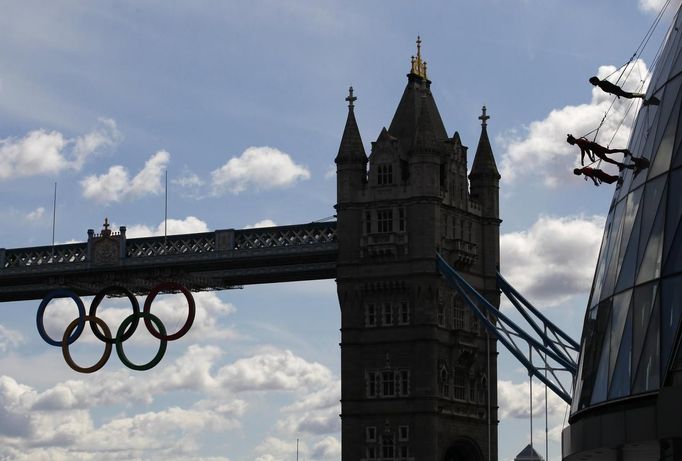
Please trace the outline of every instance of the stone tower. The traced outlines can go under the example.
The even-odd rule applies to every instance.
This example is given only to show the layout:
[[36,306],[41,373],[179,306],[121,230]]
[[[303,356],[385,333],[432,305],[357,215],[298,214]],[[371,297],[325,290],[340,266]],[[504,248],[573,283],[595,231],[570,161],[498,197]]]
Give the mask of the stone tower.
[[342,318],[341,366],[342,384],[342,461],[377,460],[497,460],[496,346],[461,301],[448,287],[437,271],[436,256],[438,251],[496,306],[500,306],[495,276],[499,261],[499,176],[487,133],[487,115],[483,107],[481,137],[467,182],[467,147],[463,145],[457,132],[448,137],[433,96],[418,38],[416,57],[412,58],[408,82],[388,130],[383,127],[367,158],[354,114],[353,88],[348,96],[348,115],[337,158],[337,205],[339,249],[337,288]]

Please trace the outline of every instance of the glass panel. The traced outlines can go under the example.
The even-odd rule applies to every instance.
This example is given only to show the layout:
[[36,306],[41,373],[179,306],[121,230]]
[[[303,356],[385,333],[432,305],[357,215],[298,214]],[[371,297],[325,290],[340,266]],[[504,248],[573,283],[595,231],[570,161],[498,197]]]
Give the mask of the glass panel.
[[682,168],[671,172],[670,179],[668,186],[668,199],[666,212],[665,237],[664,254],[667,255],[671,245],[674,240],[675,230],[677,229],[680,218],[682,214]]
[[677,277],[667,278],[662,281],[661,294],[662,299],[661,306],[661,376],[665,377],[669,359],[673,349],[675,340],[679,327],[679,323],[682,311],[682,275]]
[[644,188],[640,187],[628,195],[623,227],[623,236],[621,240],[621,247],[619,253],[619,261],[618,266],[620,267],[624,258],[626,249],[633,227],[635,219],[639,210],[639,206]]
[[644,202],[642,208],[642,219],[638,257],[638,262],[641,261],[651,230],[655,216],[660,204],[663,191],[665,187],[665,180],[668,175],[663,175],[647,183],[644,198]]
[[644,256],[642,260],[637,278],[637,283],[641,283],[660,277],[662,262],[662,254],[663,228],[665,212],[665,203],[662,203],[658,215],[655,220]]
[[612,227],[608,252],[608,268],[604,278],[603,288],[601,294],[602,299],[613,294],[614,285],[617,271],[618,253],[620,246],[620,242],[622,234],[623,217],[626,203],[625,201],[621,201],[616,208]]
[[[674,110],[670,117],[665,128],[665,133],[660,141],[655,158],[650,168],[649,174],[649,178],[652,178],[668,170],[669,168],[673,150],[679,112],[678,110]],[[678,95],[677,100],[678,106],[680,97]]]
[[682,270],[682,226],[679,225],[672,239],[675,244],[671,244],[671,246],[665,261],[663,273],[666,274],[671,274],[676,273]]
[[595,404],[606,400],[607,392],[607,382],[610,345],[609,335],[604,335],[599,362],[595,379],[593,391],[591,397],[590,404]]
[[632,344],[632,308],[628,312],[627,318],[623,332],[622,340],[618,349],[618,354],[615,367],[610,382],[609,399],[613,399],[625,396],[630,393],[631,368]]
[[645,335],[649,324],[649,320],[655,299],[657,285],[655,282],[636,288],[634,293],[633,316],[633,369],[635,369],[639,359],[644,341]]
[[625,255],[616,287],[616,292],[632,287],[634,284],[634,278],[637,267],[637,258],[639,237],[640,231],[641,213],[636,220],[632,234]]
[[682,133],[678,131],[677,137],[678,135],[678,139],[676,141],[677,145],[676,147],[676,151],[673,159],[671,168],[673,168],[673,169],[682,165]]
[[[603,378],[603,383],[600,383],[598,391],[603,394],[598,401],[604,400],[606,392],[606,385],[608,373],[608,363],[609,357],[608,350],[610,335],[609,333],[610,321],[611,299],[600,303],[598,308],[592,310],[586,321],[586,330],[589,335],[586,340],[585,345],[585,362],[583,368],[583,396],[581,396],[581,403],[588,404],[593,403],[592,395],[596,388],[595,382],[598,377]],[[602,373],[603,377],[598,376],[600,367],[604,369]]]
[[613,302],[611,320],[611,346],[609,364],[610,362],[609,373],[609,377],[613,374],[613,370],[616,362],[616,359],[623,334],[623,330],[627,315],[630,309],[631,302],[632,290],[629,290],[613,297]]
[[633,394],[658,389],[660,378],[660,364],[659,366],[660,354],[659,342],[660,334],[660,318],[659,313],[660,304],[657,299],[653,307],[649,325],[644,346],[638,362],[633,362],[633,365],[637,363],[637,367],[633,367],[637,372],[633,388]]
[[603,279],[607,263],[607,253],[606,249],[608,248],[610,232],[613,219],[613,208],[610,212],[605,225],[605,230],[601,246],[597,267],[595,271],[595,279],[590,301],[587,306],[595,306],[599,301],[603,283]]

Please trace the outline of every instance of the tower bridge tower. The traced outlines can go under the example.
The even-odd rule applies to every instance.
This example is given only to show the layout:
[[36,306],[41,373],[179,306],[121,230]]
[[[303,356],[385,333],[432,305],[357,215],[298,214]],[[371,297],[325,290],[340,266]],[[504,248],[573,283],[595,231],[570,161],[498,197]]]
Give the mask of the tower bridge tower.
[[339,252],[337,271],[337,291],[341,309],[342,441],[342,461],[375,460],[497,460],[496,346],[437,272],[436,255],[438,251],[496,306],[500,306],[495,276],[499,261],[499,175],[487,133],[487,116],[485,106],[481,116],[482,130],[470,174],[467,179],[467,150],[457,132],[448,136],[435,102],[418,38],[416,56],[412,58],[407,84],[389,128],[382,128],[367,158],[354,114],[356,98],[350,88],[347,120],[337,156],[337,204]]

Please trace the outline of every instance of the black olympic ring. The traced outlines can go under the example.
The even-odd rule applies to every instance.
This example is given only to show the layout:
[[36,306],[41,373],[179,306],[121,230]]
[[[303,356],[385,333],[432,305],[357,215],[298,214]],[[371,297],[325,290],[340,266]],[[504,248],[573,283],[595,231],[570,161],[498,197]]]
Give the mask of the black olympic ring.
[[[159,283],[151,289],[144,303],[144,309],[141,313],[139,304],[132,292],[122,286],[109,286],[99,291],[92,300],[87,316],[82,299],[72,291],[60,288],[48,293],[42,301],[38,309],[36,322],[40,336],[49,344],[61,348],[65,361],[73,370],[83,373],[91,373],[101,369],[108,360],[112,350],[112,345],[116,345],[116,351],[122,363],[129,368],[136,370],[149,370],[158,364],[162,359],[165,353],[168,341],[178,339],[186,334],[192,326],[195,317],[196,307],[192,293],[185,287],[175,282]],[[156,296],[163,291],[179,291],[183,293],[187,301],[188,307],[188,316],[183,326],[175,333],[168,335],[162,321],[150,312],[152,304]],[[52,299],[70,297],[77,305],[80,315],[68,325],[61,341],[55,341],[45,331],[43,318],[45,309]],[[123,350],[123,342],[130,338],[137,328],[140,318],[144,319],[145,326],[152,335],[161,341],[158,352],[150,362],[140,365],[133,363],[128,359]],[[95,336],[105,343],[105,350],[99,361],[90,367],[82,367],[75,363],[69,351],[69,346],[81,335],[86,322],[88,322]],[[112,337],[111,331],[105,322],[96,315],[97,308],[106,295],[115,293],[123,293],[130,301],[134,312],[124,319],[117,331],[116,336]]]

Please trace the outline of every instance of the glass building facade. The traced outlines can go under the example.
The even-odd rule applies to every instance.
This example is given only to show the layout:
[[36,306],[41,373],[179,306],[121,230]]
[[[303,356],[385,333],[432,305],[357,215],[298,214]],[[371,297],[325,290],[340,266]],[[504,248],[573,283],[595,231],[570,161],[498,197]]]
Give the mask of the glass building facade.
[[682,16],[678,13],[648,88],[647,97],[656,96],[661,103],[640,108],[629,145],[630,152],[650,160],[650,166],[637,174],[627,168],[622,175],[623,183],[616,188],[607,219],[584,325],[578,371],[571,410],[572,418],[598,405],[655,393],[670,383],[670,372],[679,338],[679,328],[682,306],[682,133],[680,113],[682,106]]
[[[607,218],[584,323],[577,375],[575,379],[569,424],[562,432],[562,456],[564,461],[682,461],[682,360],[680,323],[682,315],[682,95],[682,16],[678,10],[648,86],[647,96],[660,98],[660,104],[641,107],[628,146],[632,154],[649,160],[649,167],[638,172],[626,168],[621,176],[622,183],[617,185]],[[633,161],[626,156],[625,164]]]

